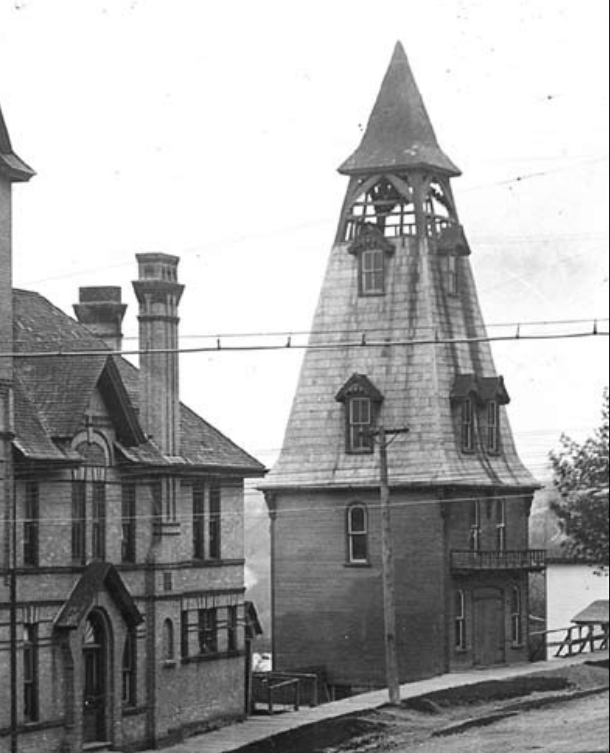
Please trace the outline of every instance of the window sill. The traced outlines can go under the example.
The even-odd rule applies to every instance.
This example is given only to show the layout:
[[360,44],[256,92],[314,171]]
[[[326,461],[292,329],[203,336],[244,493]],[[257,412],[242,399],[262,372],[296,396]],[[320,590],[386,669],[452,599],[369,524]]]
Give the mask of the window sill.
[[165,668],[172,668],[176,667],[177,664],[176,660],[163,660],[162,665]]
[[372,564],[368,561],[364,561],[352,562],[349,561],[344,563],[344,567],[349,568],[357,568],[355,569],[364,568],[370,568]]
[[217,652],[213,653],[199,654],[181,658],[181,663],[184,664],[204,662],[226,659],[241,657],[245,656],[245,652],[242,650],[234,650],[232,651]]
[[123,717],[130,716],[135,716],[147,712],[149,707],[146,705],[123,705],[121,712]]

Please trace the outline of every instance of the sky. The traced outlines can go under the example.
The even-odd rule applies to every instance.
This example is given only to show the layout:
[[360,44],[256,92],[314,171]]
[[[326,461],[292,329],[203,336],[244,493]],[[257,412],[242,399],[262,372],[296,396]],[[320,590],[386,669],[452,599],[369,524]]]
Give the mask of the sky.
[[[124,325],[125,349],[137,346],[137,310],[130,282],[136,277],[135,253],[159,251],[180,256],[179,278],[187,285],[181,305],[181,347],[189,348],[220,343],[283,344],[288,336],[233,338],[233,334],[305,332],[310,327],[347,183],[335,170],[357,147],[396,42],[402,40],[442,148],[464,173],[453,184],[459,215],[472,249],[471,261],[490,334],[517,332],[576,332],[608,329],[608,149],[608,7],[602,0],[533,0],[498,3],[487,0],[282,2],[270,0],[205,3],[197,0],[0,0],[0,101],[16,153],[36,170],[37,176],[14,191],[14,285],[36,290],[70,314],[81,285],[121,285],[128,310]],[[608,384],[608,338],[496,342],[493,355],[511,396],[509,414],[519,451],[535,475],[541,475],[562,430],[580,439],[598,425],[603,387]],[[270,465],[279,451],[303,352],[295,348],[276,351],[185,353],[180,357],[182,400],[264,462]],[[525,322],[563,322],[527,326]],[[306,341],[293,333],[293,344]]]

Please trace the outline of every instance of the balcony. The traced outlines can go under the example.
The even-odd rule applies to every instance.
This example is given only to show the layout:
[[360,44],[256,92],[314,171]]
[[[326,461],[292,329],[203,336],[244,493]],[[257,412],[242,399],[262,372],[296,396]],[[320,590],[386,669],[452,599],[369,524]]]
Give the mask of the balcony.
[[546,568],[546,549],[528,549],[526,550],[495,550],[489,551],[457,550],[451,551],[451,570],[455,573],[490,572],[495,571],[540,571]]

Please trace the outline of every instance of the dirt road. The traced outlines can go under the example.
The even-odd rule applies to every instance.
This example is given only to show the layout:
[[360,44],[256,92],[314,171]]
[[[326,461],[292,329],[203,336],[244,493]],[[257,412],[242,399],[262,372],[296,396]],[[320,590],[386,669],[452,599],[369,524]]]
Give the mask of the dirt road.
[[379,753],[391,750],[395,753],[524,753],[532,751],[539,753],[603,753],[609,750],[608,715],[608,693],[557,704],[541,709],[528,711],[490,725],[446,737],[428,739],[418,743],[395,747],[388,741],[392,747],[380,747],[376,749]]

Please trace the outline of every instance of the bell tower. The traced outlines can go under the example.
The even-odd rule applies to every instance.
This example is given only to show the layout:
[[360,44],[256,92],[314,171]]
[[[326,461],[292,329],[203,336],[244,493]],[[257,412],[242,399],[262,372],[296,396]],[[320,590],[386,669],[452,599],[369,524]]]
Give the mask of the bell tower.
[[[392,499],[392,533],[395,567],[398,662],[401,681],[441,673],[453,665],[510,660],[501,643],[507,633],[502,607],[510,562],[500,552],[488,555],[489,569],[479,581],[479,556],[460,558],[457,553],[471,545],[466,531],[474,531],[472,541],[488,548],[500,541],[505,511],[511,520],[511,548],[527,549],[527,509],[536,483],[517,455],[506,410],[509,397],[502,378],[496,372],[469,260],[471,251],[459,218],[451,183],[461,172],[441,149],[402,45],[397,43],[358,149],[338,168],[349,180],[279,458],[262,485],[271,517],[274,663],[280,670],[324,663],[332,684],[341,689],[384,683],[379,499],[380,462],[374,439],[376,428],[397,429],[386,463]],[[482,658],[472,636],[464,654],[452,649],[453,613],[460,598],[465,611],[484,608],[494,615],[493,642],[499,654]],[[513,586],[526,593],[527,556],[523,556],[523,571],[514,576]],[[523,657],[521,649],[509,655]]]
[[339,172],[350,177],[337,235],[337,242],[350,242],[368,228],[374,228],[385,237],[420,236],[437,237],[445,228],[458,224],[449,178],[460,176],[460,171],[439,147],[435,134],[400,41],[396,46],[360,145],[356,150],[339,168]]

